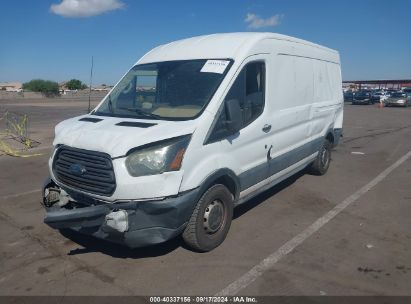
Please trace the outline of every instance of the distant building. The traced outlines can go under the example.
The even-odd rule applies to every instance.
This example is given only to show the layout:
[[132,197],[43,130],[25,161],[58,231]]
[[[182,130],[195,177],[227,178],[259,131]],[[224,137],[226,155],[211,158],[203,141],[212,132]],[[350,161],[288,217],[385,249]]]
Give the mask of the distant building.
[[66,85],[67,83],[67,81],[64,81],[59,83],[59,93],[63,95],[67,95],[65,94],[70,93],[77,92],[77,90],[69,90]]
[[76,93],[80,90],[74,89],[76,90],[72,90],[68,88],[67,87],[67,82],[69,81],[64,81],[59,83],[59,93],[63,95],[71,94]]
[[402,88],[400,87],[407,87],[410,83],[411,85],[411,79],[382,79],[378,80],[357,80],[343,81],[343,84],[357,85],[360,90],[368,88],[369,89],[396,89],[398,90]]
[[59,85],[59,90],[64,90],[68,88],[66,87],[67,81],[62,81],[64,82],[60,82]]
[[14,92],[21,92],[22,90],[22,83],[18,82],[3,82],[5,83],[0,83],[0,89],[1,91]]
[[95,91],[110,91],[112,87],[113,86],[105,85],[104,84],[102,85],[92,87],[92,90]]

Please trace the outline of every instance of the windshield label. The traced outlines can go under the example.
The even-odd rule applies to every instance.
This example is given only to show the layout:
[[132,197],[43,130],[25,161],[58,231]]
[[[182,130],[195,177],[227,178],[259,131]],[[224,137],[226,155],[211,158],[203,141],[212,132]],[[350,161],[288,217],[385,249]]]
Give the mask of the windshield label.
[[207,61],[202,68],[201,71],[202,72],[214,73],[223,74],[225,70],[229,63],[229,61],[225,60],[207,60]]

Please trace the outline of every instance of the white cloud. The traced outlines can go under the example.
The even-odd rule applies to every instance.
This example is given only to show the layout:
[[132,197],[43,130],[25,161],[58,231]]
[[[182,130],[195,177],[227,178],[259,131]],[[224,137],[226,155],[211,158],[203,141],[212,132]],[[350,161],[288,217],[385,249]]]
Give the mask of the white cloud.
[[249,12],[244,20],[248,25],[246,26],[251,29],[258,29],[268,27],[273,27],[279,25],[284,16],[285,15],[279,14],[277,14],[269,17],[265,19],[257,15]]
[[98,15],[108,11],[119,9],[124,7],[124,3],[119,0],[62,0],[61,4],[52,4],[50,8],[52,12],[58,15],[65,17],[73,18],[86,17]]

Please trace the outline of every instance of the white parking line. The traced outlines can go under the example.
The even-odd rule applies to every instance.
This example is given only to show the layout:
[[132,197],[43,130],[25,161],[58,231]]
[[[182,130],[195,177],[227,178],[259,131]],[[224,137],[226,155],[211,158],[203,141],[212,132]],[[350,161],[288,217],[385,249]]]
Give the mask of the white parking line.
[[337,205],[323,216],[318,219],[306,229],[283,245],[276,251],[267,257],[243,275],[215,295],[218,296],[228,296],[237,294],[241,290],[247,287],[258,278],[266,271],[273,267],[276,263],[292,251],[336,216],[351,204],[359,199],[364,194],[374,187],[384,179],[395,169],[407,160],[411,155],[411,151],[410,151],[389,167],[382,172],[374,179]]
[[4,200],[17,197],[26,195],[33,194],[39,192],[41,192],[40,186],[38,189],[36,189],[20,193],[13,194],[9,195],[7,195],[0,197],[0,199]]

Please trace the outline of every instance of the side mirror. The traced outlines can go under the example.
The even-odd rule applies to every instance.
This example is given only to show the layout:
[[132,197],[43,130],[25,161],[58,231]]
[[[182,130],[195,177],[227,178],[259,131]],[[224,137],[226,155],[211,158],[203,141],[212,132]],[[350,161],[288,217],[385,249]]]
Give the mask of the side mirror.
[[230,133],[234,133],[238,132],[241,128],[242,124],[242,111],[238,100],[234,99],[232,99],[225,102],[227,118],[227,120],[225,124]]

